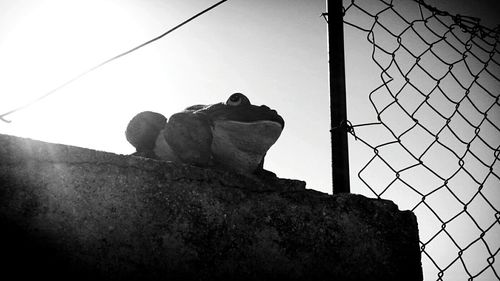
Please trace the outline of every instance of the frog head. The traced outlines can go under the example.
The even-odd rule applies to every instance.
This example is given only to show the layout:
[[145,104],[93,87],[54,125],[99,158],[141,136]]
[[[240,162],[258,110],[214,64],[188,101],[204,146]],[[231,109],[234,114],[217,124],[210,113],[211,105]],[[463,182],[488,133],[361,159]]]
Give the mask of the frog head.
[[230,96],[225,103],[219,103],[203,107],[195,106],[186,110],[193,110],[193,114],[201,114],[206,116],[211,126],[212,136],[211,151],[215,162],[221,166],[243,172],[255,171],[261,164],[266,153],[279,137],[284,127],[284,120],[277,112],[264,105],[258,106],[252,104],[246,96],[240,93],[235,93]]

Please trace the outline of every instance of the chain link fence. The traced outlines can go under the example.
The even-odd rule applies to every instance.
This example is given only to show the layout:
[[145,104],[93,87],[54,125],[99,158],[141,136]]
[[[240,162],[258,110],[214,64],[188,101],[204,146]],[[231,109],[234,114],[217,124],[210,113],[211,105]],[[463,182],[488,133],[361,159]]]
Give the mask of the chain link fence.
[[[356,97],[368,98],[369,113],[353,106],[348,107],[350,130],[355,145],[364,147],[363,161],[359,168],[358,178],[365,185],[360,193],[370,193],[376,197],[393,200],[403,209],[410,209],[418,216],[424,280],[500,280],[499,254],[500,248],[500,100],[500,61],[499,28],[494,30],[481,26],[478,19],[443,12],[421,1],[352,0],[343,2],[346,45],[347,83],[348,105],[355,105]],[[354,36],[362,36],[368,49],[367,55],[354,62],[349,60],[349,52],[358,47],[349,44]],[[358,67],[357,80],[364,80],[362,94],[349,92],[349,69]],[[367,60],[373,62],[376,73],[371,72],[360,79],[359,75],[370,71]],[[369,90],[370,81],[375,81],[376,85]]]

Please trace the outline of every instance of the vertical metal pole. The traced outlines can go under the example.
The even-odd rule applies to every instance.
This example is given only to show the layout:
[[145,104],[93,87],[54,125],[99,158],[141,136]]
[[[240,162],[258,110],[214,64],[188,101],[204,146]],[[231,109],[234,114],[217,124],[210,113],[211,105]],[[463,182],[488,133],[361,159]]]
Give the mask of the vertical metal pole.
[[348,149],[346,101],[345,74],[343,22],[342,0],[327,0],[328,26],[329,71],[330,93],[331,132],[332,156],[332,168],[333,192],[334,194],[350,192],[349,167]]

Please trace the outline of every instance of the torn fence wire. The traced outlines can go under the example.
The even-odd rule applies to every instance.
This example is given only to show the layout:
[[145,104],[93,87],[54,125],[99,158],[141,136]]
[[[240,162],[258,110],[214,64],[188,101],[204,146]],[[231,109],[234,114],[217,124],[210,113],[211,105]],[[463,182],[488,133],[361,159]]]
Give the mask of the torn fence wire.
[[[369,122],[357,124],[353,121],[358,110],[348,110],[350,132],[356,140],[370,151],[358,172],[358,178],[375,197],[395,200],[401,207],[413,210],[419,219],[420,239],[425,280],[500,280],[500,210],[500,91],[500,28],[492,29],[482,26],[477,18],[450,14],[428,5],[423,0],[407,1],[373,1],[353,0],[344,2],[344,21],[345,35],[348,39],[356,35],[364,37],[371,57],[366,57],[378,72],[366,74],[378,76],[379,83],[364,93],[373,113]],[[349,98],[360,93],[349,93]],[[353,47],[346,44],[346,50]]]

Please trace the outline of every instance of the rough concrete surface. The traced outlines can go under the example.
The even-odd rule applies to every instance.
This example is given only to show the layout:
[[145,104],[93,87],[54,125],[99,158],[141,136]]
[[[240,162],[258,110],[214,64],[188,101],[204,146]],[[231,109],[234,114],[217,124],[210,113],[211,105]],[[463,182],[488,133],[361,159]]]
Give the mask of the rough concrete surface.
[[347,194],[334,196],[306,189],[303,181],[278,179],[263,182],[225,171],[207,169],[103,152],[0,135],[0,268],[2,274],[10,274],[19,280],[29,277],[72,280],[130,280],[422,280],[416,216],[409,211],[401,211],[390,201],[369,199],[359,195]]

